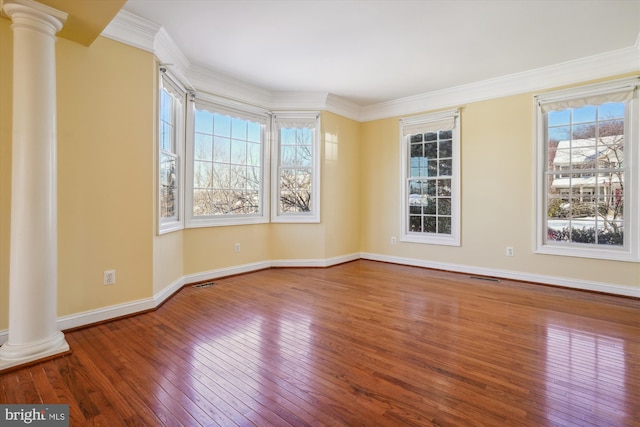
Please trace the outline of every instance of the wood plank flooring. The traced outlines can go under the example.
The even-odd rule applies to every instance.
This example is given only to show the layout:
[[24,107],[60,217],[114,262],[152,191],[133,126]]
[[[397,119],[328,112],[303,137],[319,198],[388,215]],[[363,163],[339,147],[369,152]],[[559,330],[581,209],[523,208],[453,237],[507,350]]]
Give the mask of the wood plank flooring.
[[640,426],[640,300],[508,281],[490,282],[458,274],[361,260],[324,269],[271,269],[218,280],[214,286],[202,288],[185,287],[156,311],[66,333],[73,354],[0,375],[0,403],[69,403],[71,426],[542,426]]

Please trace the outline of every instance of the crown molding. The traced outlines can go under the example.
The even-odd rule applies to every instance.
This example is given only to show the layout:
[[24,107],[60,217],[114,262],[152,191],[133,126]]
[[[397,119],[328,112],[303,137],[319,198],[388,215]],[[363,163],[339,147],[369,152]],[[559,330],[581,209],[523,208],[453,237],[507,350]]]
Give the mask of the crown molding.
[[640,59],[638,43],[634,46],[602,54],[496,78],[427,93],[369,105],[362,108],[360,121],[368,121],[429,111],[480,101],[542,90],[632,72],[640,71]]
[[356,121],[363,122],[455,107],[474,102],[551,89],[557,87],[633,72],[640,72],[640,33],[633,46],[597,55],[477,82],[383,102],[362,106],[336,95],[328,93],[296,93],[276,92],[191,64],[165,30],[159,26],[122,9],[101,35],[153,53],[163,62],[167,64],[177,76],[187,87],[268,109],[300,109],[326,110]]
[[355,121],[361,121],[362,111],[363,107],[353,102],[346,99],[333,94],[328,94],[325,107],[327,111],[331,112],[344,117],[351,119]]
[[226,75],[220,74],[199,66],[192,65],[187,71],[187,78],[191,83],[196,91],[202,91],[214,95],[242,102],[263,108],[270,109],[273,96],[272,92],[265,89],[234,78]]
[[157,33],[154,39],[154,51],[159,61],[168,69],[182,85],[188,89],[196,90],[187,77],[187,72],[192,66],[189,60],[182,52],[169,35],[164,28],[160,28]]
[[304,92],[273,92],[269,108],[276,110],[326,110],[326,105],[327,93],[323,92],[310,93]]
[[155,54],[155,38],[161,27],[153,22],[144,19],[136,15],[121,9],[115,17],[103,31],[101,35],[108,38]]

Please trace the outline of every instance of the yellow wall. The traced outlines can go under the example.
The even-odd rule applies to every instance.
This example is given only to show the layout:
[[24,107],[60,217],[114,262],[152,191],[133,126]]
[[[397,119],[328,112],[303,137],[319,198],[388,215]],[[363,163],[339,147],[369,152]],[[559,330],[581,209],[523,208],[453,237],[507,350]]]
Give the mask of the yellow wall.
[[360,201],[361,183],[360,178],[362,142],[360,132],[361,123],[330,113],[323,113],[321,121],[323,148],[322,157],[323,161],[322,174],[322,198],[321,203],[322,220],[325,226],[326,246],[322,258],[330,258],[353,254],[360,252],[360,224],[362,213],[360,207]]
[[[144,298],[152,297],[153,175],[153,132],[155,121],[153,104],[155,63],[153,55],[100,37],[89,48],[60,38],[57,43],[58,151],[59,282],[58,312],[61,316]],[[116,269],[116,285],[103,286],[103,270]]]
[[[463,105],[461,111],[461,247],[451,247],[399,242],[394,246],[389,243],[392,236],[399,236],[400,230],[399,208],[401,187],[400,175],[399,118],[386,119],[363,123],[362,128],[363,143],[362,196],[363,200],[362,247],[363,252],[421,260],[432,262],[510,271],[535,275],[603,283],[636,289],[640,288],[640,266],[636,263],[534,254],[534,129],[534,113],[533,94],[525,94]],[[514,246],[515,257],[505,257],[506,246]]]

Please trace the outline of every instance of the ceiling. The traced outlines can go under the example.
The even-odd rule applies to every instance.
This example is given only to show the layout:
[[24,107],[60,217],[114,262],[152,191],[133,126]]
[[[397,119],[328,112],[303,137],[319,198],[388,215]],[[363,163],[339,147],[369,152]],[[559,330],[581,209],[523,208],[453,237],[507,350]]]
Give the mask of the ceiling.
[[640,0],[160,0],[128,0],[123,9],[163,27],[192,64],[276,92],[326,92],[365,105],[426,93],[512,74],[634,46],[640,32]]

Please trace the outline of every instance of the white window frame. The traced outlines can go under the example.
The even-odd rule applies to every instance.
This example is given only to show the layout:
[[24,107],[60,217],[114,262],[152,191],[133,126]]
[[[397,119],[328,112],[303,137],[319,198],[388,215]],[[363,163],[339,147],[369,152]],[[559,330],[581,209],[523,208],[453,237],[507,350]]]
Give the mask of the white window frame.
[[[534,240],[536,253],[543,254],[636,262],[640,261],[640,253],[639,249],[640,233],[639,205],[640,179],[639,105],[638,86],[640,79],[635,78],[625,79],[539,94],[535,97],[536,131],[535,139],[536,153],[536,190],[535,197],[536,223]],[[625,96],[632,96],[625,104],[625,127],[624,156],[625,170],[624,211],[624,243],[622,247],[605,245],[547,241],[547,152],[547,115],[544,111],[550,109],[559,111],[568,108],[578,108],[572,105],[580,100],[579,106],[588,105],[599,105],[612,100],[622,102]]]
[[[186,133],[186,152],[185,207],[186,228],[192,228],[218,226],[228,226],[265,223],[269,222],[269,193],[270,155],[270,128],[271,118],[268,110],[204,93],[191,93],[188,108],[187,106]],[[194,125],[196,105],[205,106],[210,112],[218,112],[245,119],[260,121],[263,125],[261,133],[262,145],[261,149],[260,196],[260,205],[259,212],[255,214],[238,214],[199,216],[193,215],[194,171],[194,158],[195,130]]]
[[[461,246],[460,213],[460,114],[458,109],[404,118],[400,119],[400,133],[401,185],[401,242],[409,242],[438,245]],[[451,185],[451,234],[441,234],[409,231],[409,189],[410,169],[409,165],[410,157],[410,135],[450,129],[452,133],[452,164]]]
[[[158,80],[158,105],[157,123],[158,135],[157,142],[158,146],[157,153],[157,201],[158,234],[163,234],[183,229],[184,225],[184,178],[183,155],[185,140],[184,118],[185,116],[186,90],[175,77],[170,74],[164,66],[160,65]],[[164,154],[175,158],[176,168],[175,175],[177,196],[175,202],[177,206],[175,217],[162,218],[162,207],[161,160]],[[162,127],[161,112],[161,95],[163,91],[169,92],[172,96],[173,133],[172,137],[174,142],[173,151],[163,150],[161,144]]]
[[[292,112],[281,111],[274,112],[273,119],[272,156],[273,162],[271,182],[271,223],[320,223],[320,144],[319,140],[320,124],[320,115],[318,111]],[[282,168],[281,159],[281,152],[280,129],[284,128],[309,127],[313,122],[313,129],[311,173],[311,195],[309,212],[280,212],[280,172]]]

